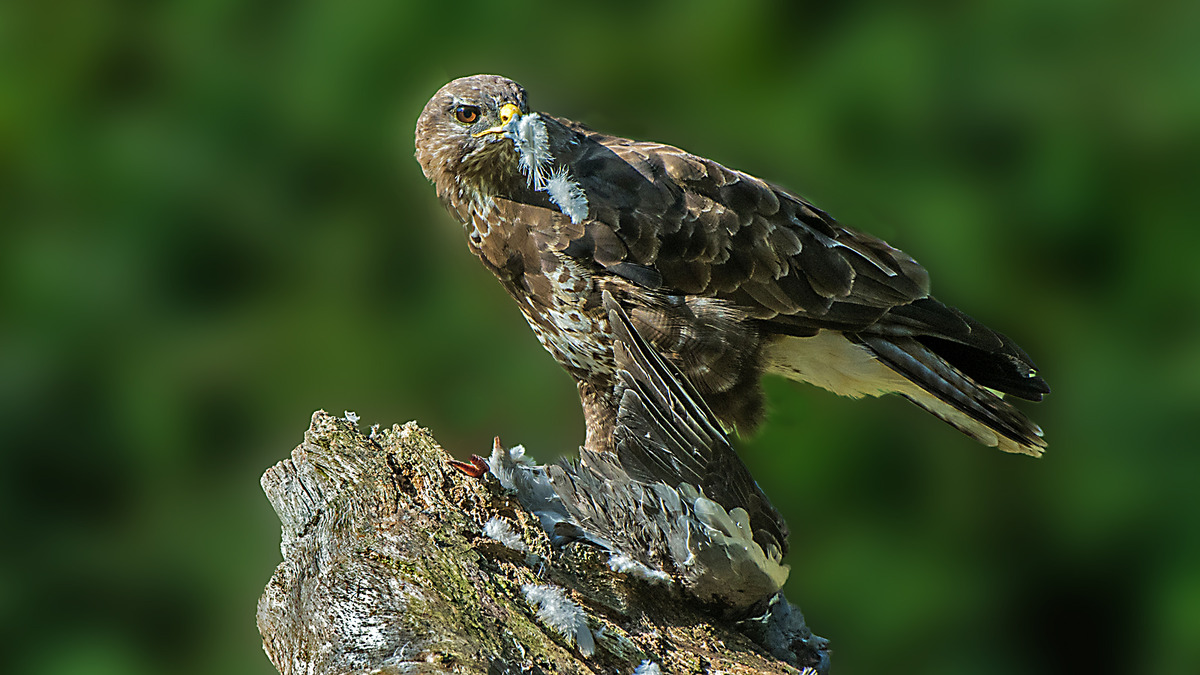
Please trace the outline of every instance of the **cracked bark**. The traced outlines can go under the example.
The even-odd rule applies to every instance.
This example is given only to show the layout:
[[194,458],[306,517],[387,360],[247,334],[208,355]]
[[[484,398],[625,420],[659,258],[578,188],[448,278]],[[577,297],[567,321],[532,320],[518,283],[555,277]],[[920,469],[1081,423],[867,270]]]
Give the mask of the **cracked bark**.
[[[258,624],[267,656],[282,674],[385,673],[555,673],[628,672],[648,658],[670,673],[793,673],[800,672],[768,655],[730,623],[720,621],[673,587],[656,586],[608,569],[606,554],[582,543],[555,550],[537,523],[493,479],[471,479],[448,465],[449,456],[427,431],[412,423],[364,434],[352,422],[317,411],[301,445],[262,476],[262,486],[282,523],[282,559],[258,603]],[[596,644],[595,653],[586,658],[572,642],[539,620],[520,588],[528,584],[556,585],[585,610]],[[530,549],[520,553],[480,534],[484,524],[495,515],[505,520]]]

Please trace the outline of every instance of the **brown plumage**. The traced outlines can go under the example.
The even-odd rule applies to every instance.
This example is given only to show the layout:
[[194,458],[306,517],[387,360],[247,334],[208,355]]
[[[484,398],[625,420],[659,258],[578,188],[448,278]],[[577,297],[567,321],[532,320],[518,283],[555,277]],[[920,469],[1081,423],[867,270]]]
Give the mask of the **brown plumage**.
[[532,464],[522,449],[505,450],[498,441],[490,459],[474,457],[471,464],[455,464],[470,474],[490,470],[539,521],[555,542],[584,539],[679,581],[690,592],[706,601],[716,601],[741,619],[752,606],[762,613],[765,603],[781,589],[789,570],[781,562],[788,549],[787,525],[754,480],[696,391],[637,334],[630,318],[609,294],[604,295],[614,345],[616,422],[609,453],[585,452],[578,462],[565,461],[543,466]]
[[545,348],[577,379],[588,428],[586,449],[609,452],[615,420],[613,334],[601,297],[606,290],[627,313],[634,327],[693,384],[724,425],[753,429],[762,416],[761,374],[772,371],[853,397],[898,392],[983,443],[1037,457],[1045,446],[1040,429],[999,394],[1039,401],[1049,390],[1026,354],[1011,340],[930,296],[928,273],[909,256],[875,237],[843,227],[819,209],[774,185],[673,147],[603,135],[571,121],[531,112],[521,85],[498,76],[480,75],[449,82],[428,102],[416,125],[416,156],[447,210],[465,225],[469,247],[508,289]]

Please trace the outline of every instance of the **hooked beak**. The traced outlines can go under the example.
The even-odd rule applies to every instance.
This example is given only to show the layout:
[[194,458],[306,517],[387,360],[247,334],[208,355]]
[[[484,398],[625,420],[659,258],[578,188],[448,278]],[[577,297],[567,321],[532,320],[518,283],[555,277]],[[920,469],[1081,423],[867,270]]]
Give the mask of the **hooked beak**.
[[478,138],[488,134],[502,134],[508,131],[509,124],[521,116],[520,109],[515,105],[511,103],[506,103],[500,109],[500,124],[474,134],[472,136]]

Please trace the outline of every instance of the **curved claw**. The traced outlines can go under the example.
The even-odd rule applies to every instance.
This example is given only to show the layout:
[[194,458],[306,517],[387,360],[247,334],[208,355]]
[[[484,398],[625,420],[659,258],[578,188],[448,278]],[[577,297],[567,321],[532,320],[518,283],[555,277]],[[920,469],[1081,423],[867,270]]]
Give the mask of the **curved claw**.
[[[449,464],[465,474],[473,478],[480,478],[490,470],[490,466],[487,459],[473,453],[466,462],[453,459],[449,460]],[[503,452],[504,449],[499,436],[495,436],[493,444],[493,452]]]
[[467,462],[451,459],[448,463],[466,475],[475,478],[480,478],[490,470],[486,459],[477,455],[472,455]]

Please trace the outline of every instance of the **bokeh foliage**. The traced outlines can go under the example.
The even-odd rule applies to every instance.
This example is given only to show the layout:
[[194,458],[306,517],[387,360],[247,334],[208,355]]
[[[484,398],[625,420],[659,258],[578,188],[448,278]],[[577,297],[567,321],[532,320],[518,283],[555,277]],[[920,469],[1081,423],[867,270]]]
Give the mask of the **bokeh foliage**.
[[1200,464],[1194,429],[1200,410],[1200,3],[1190,2],[995,0],[973,3],[612,2],[604,4],[299,0],[295,2],[41,0],[0,4],[0,406],[4,468],[0,472],[0,671],[19,673],[271,673],[254,628],[255,599],[279,558],[277,524],[256,478],[297,444],[312,409],[356,410],[367,424],[419,420],[458,456],[486,449],[494,433],[544,459],[577,446],[583,427],[569,380],[542,351],[500,288],[472,258],[412,159],[412,125],[425,100],[452,76],[498,71],[527,85],[534,106],[622,135],[668,141],[796,189],[836,215],[909,251],[932,270],[936,294],[1015,337],[1038,361],[1056,393],[1031,411],[1047,431],[1051,450],[1040,462],[984,450],[900,400],[853,401],[769,379],[773,415],[762,433],[740,445],[794,529],[790,592],[818,632],[834,638],[839,673],[1200,673]]

